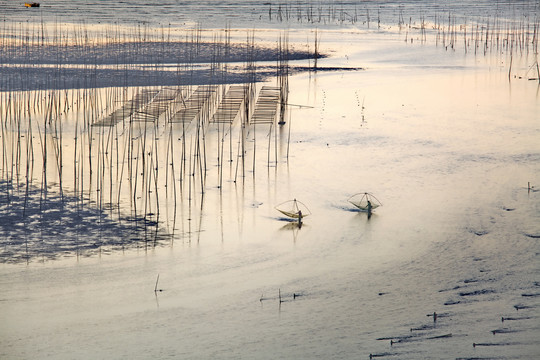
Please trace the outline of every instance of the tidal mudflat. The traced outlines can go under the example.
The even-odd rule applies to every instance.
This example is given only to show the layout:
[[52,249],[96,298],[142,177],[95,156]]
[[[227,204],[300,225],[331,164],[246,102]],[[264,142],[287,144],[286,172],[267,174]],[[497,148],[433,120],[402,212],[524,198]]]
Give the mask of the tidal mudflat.
[[[191,5],[192,21],[167,14],[180,14],[175,2],[152,7],[137,3],[116,18],[115,11],[103,7],[94,24],[82,23],[76,10],[68,7],[71,18],[54,14],[66,4],[57,0],[36,13],[20,12],[10,3],[2,30],[0,209],[0,358],[232,358],[530,359],[540,356],[539,202],[540,146],[537,2],[449,5],[427,2],[416,9],[412,1],[396,7],[386,2],[311,5],[307,2],[268,4],[240,1],[209,12],[215,28]],[[285,220],[274,206],[297,197],[311,210],[302,225]],[[369,217],[346,201],[359,192],[372,192],[383,204]],[[142,11],[153,21],[133,25]],[[237,20],[223,21],[237,5]]]

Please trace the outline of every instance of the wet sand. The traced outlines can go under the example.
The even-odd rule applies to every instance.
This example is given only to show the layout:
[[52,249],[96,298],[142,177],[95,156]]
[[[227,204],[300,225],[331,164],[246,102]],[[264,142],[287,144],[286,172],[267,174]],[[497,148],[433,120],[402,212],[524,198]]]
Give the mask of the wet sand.
[[[73,189],[71,175],[79,165],[68,155],[87,138],[74,139],[77,112],[71,112],[64,123],[64,200],[59,201],[57,167],[49,166],[50,195],[44,200],[40,186],[43,173],[37,164],[31,197],[9,177],[1,180],[1,201],[0,358],[134,358],[167,357],[199,359],[218,358],[440,359],[532,359],[540,354],[537,339],[539,332],[538,236],[540,155],[538,83],[525,78],[533,59],[532,54],[513,59],[513,76],[508,80],[508,58],[501,54],[482,55],[449,50],[432,40],[424,42],[398,31],[380,33],[340,30],[321,31],[321,52],[331,55],[318,61],[319,67],[364,69],[355,71],[304,71],[290,76],[286,124],[269,131],[267,126],[252,128],[247,138],[244,174],[238,170],[239,127],[209,127],[206,135],[207,169],[203,192],[197,175],[176,180],[177,197],[164,187],[164,173],[171,159],[166,157],[172,138],[176,162],[181,158],[182,128],[140,127],[156,146],[146,148],[159,166],[160,215],[158,220],[113,243],[114,233],[134,230],[129,221],[134,201],[126,195],[111,212],[95,181],[84,193],[89,197],[81,204],[68,196]],[[285,220],[273,207],[290,198],[299,198],[312,211],[300,228]],[[383,202],[370,219],[346,201],[352,194],[371,191]],[[32,227],[12,215],[24,207],[24,199],[32,199]],[[94,179],[111,164],[95,151]],[[304,45],[313,32],[289,31],[290,40]],[[96,149],[109,133],[107,129],[94,130]],[[139,231],[157,230],[168,236],[146,239]],[[123,139],[139,133],[122,132],[119,125],[113,136]],[[2,139],[18,134],[4,123]],[[65,250],[63,237],[78,240]],[[298,66],[313,67],[313,60],[302,60]],[[2,176],[8,172],[10,161],[3,160]],[[104,100],[113,91],[97,90]],[[42,160],[36,134],[36,159]],[[275,86],[278,80],[269,78],[265,85]],[[105,105],[95,113],[109,114]],[[52,206],[39,212],[41,202]]]

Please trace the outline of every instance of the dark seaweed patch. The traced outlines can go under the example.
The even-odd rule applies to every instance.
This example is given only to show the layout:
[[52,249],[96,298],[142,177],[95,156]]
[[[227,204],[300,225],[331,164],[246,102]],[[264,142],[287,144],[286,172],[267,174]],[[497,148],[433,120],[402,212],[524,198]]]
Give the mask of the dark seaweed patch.
[[441,292],[445,292],[457,290],[465,287],[459,286],[455,286],[455,287],[447,289],[442,289],[438,291]]
[[486,347],[499,346],[518,345],[520,344],[516,342],[501,342],[499,343],[473,343],[473,347]]
[[478,236],[482,236],[487,234],[490,232],[486,230],[470,230],[470,232]]
[[534,308],[534,306],[518,304],[517,304],[515,305],[514,306],[514,307],[516,310],[517,311],[521,310]]
[[435,325],[433,324],[427,324],[419,327],[411,328],[410,330],[411,332],[416,331],[418,331],[431,330],[435,328]]
[[459,295],[463,297],[468,296],[474,296],[486,294],[495,293],[495,291],[493,290],[487,289],[483,289],[481,290],[477,290],[469,292],[460,292]]
[[456,305],[461,303],[462,302],[458,300],[454,301],[452,300],[450,300],[444,303],[445,306]]
[[500,334],[513,333],[521,331],[521,330],[512,329],[504,328],[502,329],[496,329],[491,331],[493,335]]
[[391,353],[380,353],[378,354],[370,354],[369,357],[370,359],[382,357],[393,356],[397,354]]
[[508,321],[515,321],[531,319],[531,317],[501,317],[501,322]]
[[375,340],[381,341],[385,341],[390,340],[394,342],[398,342],[412,340],[410,339],[417,337],[414,335],[406,335],[404,336],[385,337],[382,337],[378,338]]
[[448,338],[452,337],[452,334],[451,333],[447,334],[441,335],[429,337],[425,339],[431,340],[436,339]]

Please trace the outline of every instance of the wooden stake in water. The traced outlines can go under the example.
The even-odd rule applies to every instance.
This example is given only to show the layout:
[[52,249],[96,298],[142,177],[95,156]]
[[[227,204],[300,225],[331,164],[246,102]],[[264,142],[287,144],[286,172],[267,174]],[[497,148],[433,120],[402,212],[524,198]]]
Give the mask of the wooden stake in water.
[[164,291],[161,289],[159,289],[157,288],[159,280],[159,275],[158,273],[157,277],[154,291],[155,293],[160,292]]

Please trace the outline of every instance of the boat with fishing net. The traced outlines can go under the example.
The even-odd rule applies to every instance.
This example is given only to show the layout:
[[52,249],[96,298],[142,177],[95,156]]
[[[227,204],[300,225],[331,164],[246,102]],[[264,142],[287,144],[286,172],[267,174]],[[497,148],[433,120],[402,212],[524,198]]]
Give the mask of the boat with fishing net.
[[382,205],[382,204],[374,195],[370,193],[365,192],[363,193],[358,193],[352,196],[347,200],[361,211],[366,211],[364,212],[372,211]]
[[305,217],[311,214],[310,210],[308,209],[306,205],[299,201],[295,199],[289,200],[278,205],[274,208],[286,216],[293,219],[297,219]]

